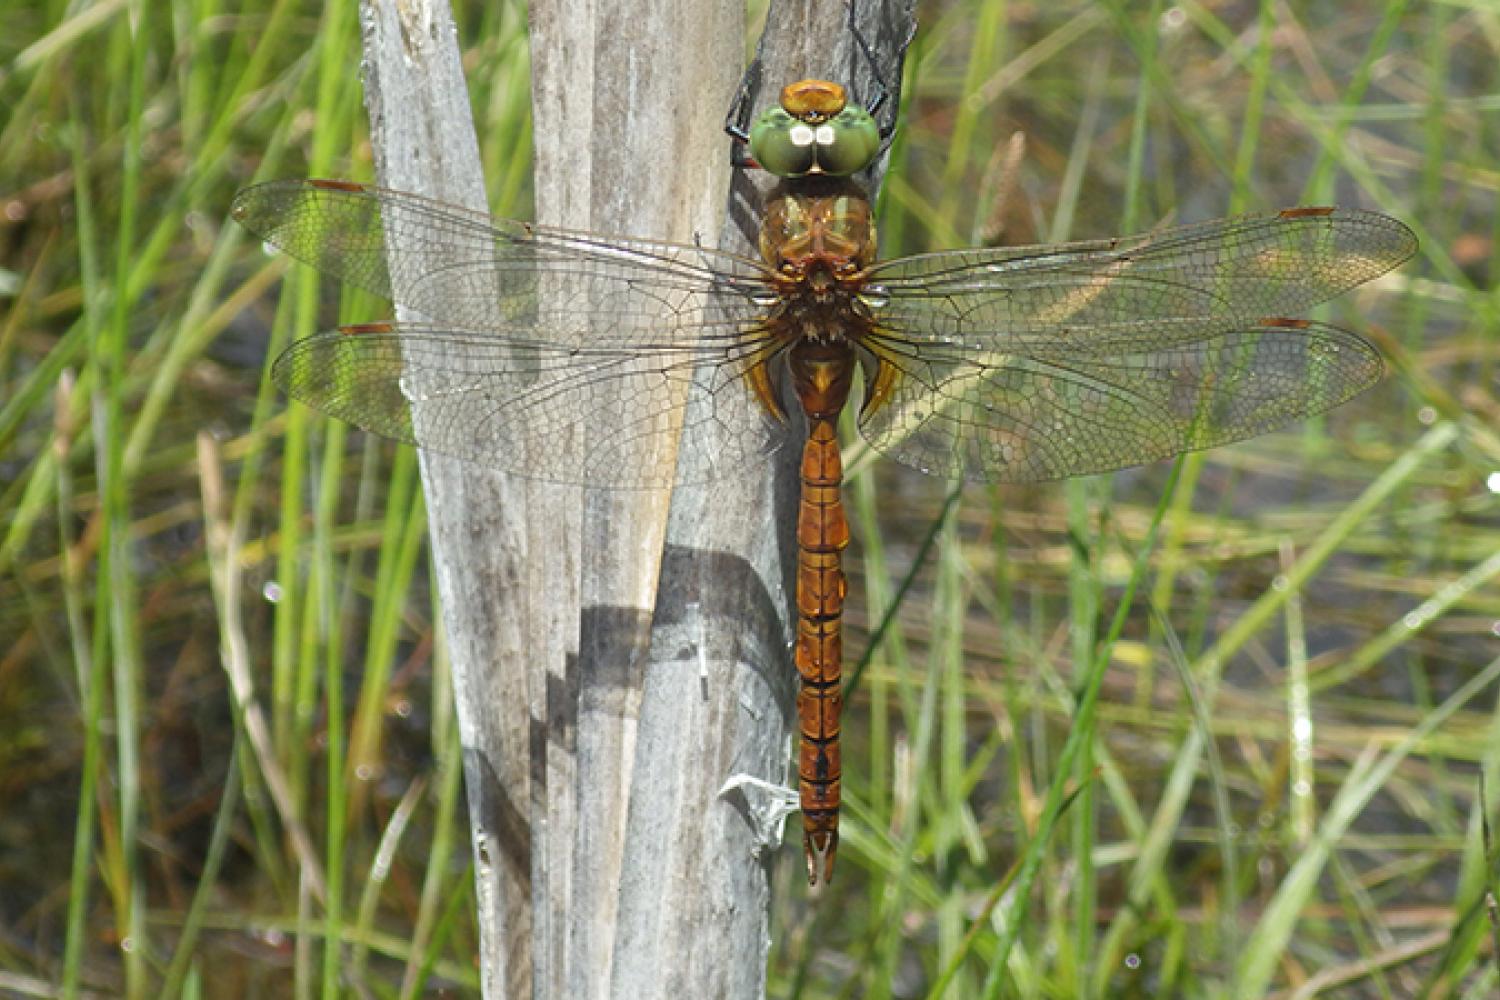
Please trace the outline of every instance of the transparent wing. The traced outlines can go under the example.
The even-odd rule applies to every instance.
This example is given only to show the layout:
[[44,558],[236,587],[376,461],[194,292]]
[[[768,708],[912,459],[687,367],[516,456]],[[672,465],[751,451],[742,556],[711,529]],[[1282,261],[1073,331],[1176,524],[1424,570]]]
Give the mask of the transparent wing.
[[[567,314],[583,317],[584,321],[546,323],[546,337],[557,345],[596,348],[659,344],[677,321],[708,313],[720,318],[752,320],[762,314],[770,274],[755,260],[700,247],[562,231],[494,218],[415,195],[338,181],[297,180],[272,182],[244,189],[233,199],[232,216],[258,237],[329,275],[393,301],[441,325],[468,331],[511,330]],[[587,322],[602,316],[621,316],[623,324]]]
[[1334,208],[1303,208],[1179,227],[1133,237],[1042,247],[946,252],[899,259],[871,267],[865,299],[877,324],[864,345],[899,372],[885,404],[863,418],[862,431],[876,448],[898,461],[941,475],[998,481],[1033,481],[1111,470],[1248,437],[1338,404],[1379,379],[1384,367],[1373,348],[1353,334],[1318,324],[1281,319],[1372,279],[1411,257],[1417,241],[1403,223],[1376,213]]
[[[417,324],[378,323],[325,332],[295,343],[273,365],[273,379],[290,395],[330,415],[382,435],[535,479],[614,488],[646,488],[697,483],[744,472],[749,462],[773,451],[785,441],[786,429],[768,416],[742,378],[768,340],[741,336],[738,327],[714,324],[677,328],[678,339],[652,345],[652,349],[570,348],[529,337],[554,331],[550,325],[511,334],[470,332]],[[689,332],[703,341],[695,348]]]
[[901,374],[887,402],[861,420],[861,432],[877,450],[896,460],[935,475],[1003,482],[1032,482],[1116,469],[1247,438],[1334,407],[1378,381],[1385,370],[1378,351],[1354,333],[1307,321],[1273,320],[1248,329],[1225,332],[1177,323],[1160,336],[1143,332],[1129,343],[1117,342],[1110,351],[1072,354],[1057,350],[1010,354],[937,349],[928,344],[917,356],[902,338],[876,334],[868,344],[883,362],[897,365]]
[[1120,351],[1158,349],[1253,325],[1265,318],[1294,315],[1390,270],[1415,254],[1415,236],[1399,221],[1377,213],[1339,208],[1299,208],[1268,215],[1251,215],[1173,228],[1136,236],[1044,247],[946,252],[909,257],[875,265],[869,270],[870,300],[882,325],[912,342],[965,347],[981,352],[1022,353],[1040,358],[1110,356]]
[[741,376],[773,346],[763,328],[770,275],[754,260],[694,246],[597,236],[500,220],[411,194],[336,181],[299,180],[267,183],[242,190],[234,200],[232,216],[257,236],[325,273],[395,302],[434,322],[430,324],[370,324],[317,335],[295,345],[276,362],[273,376],[291,396],[373,432],[534,478],[620,489],[704,481],[735,472],[782,443],[783,429],[762,411]]

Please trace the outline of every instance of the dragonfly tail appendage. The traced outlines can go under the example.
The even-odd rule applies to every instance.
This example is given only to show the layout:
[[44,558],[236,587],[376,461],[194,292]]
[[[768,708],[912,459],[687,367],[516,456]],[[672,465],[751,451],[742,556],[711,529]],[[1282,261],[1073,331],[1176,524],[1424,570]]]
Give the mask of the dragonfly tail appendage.
[[798,552],[797,601],[799,619],[795,661],[801,680],[797,699],[800,741],[798,760],[799,783],[809,883],[831,879],[838,838],[841,769],[839,741],[842,704],[841,673],[841,619],[846,587],[840,556],[850,540],[840,494],[842,471],[835,425],[832,418],[811,417],[801,470],[801,498],[797,530]]

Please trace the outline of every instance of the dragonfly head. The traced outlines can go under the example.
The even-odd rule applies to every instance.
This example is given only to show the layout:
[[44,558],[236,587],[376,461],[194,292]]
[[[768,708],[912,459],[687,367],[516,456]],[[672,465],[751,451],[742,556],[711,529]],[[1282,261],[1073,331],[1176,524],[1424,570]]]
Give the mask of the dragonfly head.
[[808,79],[787,85],[781,92],[780,106],[766,111],[751,126],[749,144],[751,155],[760,166],[778,177],[793,178],[817,174],[843,177],[868,167],[879,152],[881,140],[878,125],[866,109],[848,104],[844,87],[832,82]]

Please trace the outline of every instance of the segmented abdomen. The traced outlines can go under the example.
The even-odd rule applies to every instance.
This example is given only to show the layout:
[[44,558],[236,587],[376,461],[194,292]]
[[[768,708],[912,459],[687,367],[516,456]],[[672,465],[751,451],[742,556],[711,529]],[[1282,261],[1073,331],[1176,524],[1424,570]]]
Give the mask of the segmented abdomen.
[[841,553],[850,540],[840,494],[842,470],[834,419],[810,418],[809,433],[804,447],[801,471],[801,497],[797,530],[798,554],[797,594],[798,628],[795,661],[801,679],[797,700],[800,736],[798,759],[799,787],[810,885],[818,881],[818,859],[822,858],[823,880],[830,880],[838,839],[838,816],[840,800],[841,619],[847,582],[841,568]]

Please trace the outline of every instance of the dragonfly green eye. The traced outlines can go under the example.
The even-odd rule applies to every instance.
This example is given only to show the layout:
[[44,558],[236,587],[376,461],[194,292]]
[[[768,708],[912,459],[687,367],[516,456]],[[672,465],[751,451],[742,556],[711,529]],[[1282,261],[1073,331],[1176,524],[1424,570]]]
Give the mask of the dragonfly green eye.
[[813,171],[816,165],[816,156],[813,141],[815,127],[798,120],[779,107],[764,112],[751,127],[749,143],[750,154],[762,168],[777,176],[790,178],[803,176]]
[[818,130],[820,135],[826,130],[831,132],[831,139],[818,143],[818,161],[823,171],[834,176],[844,176],[865,168],[871,163],[879,152],[880,138],[878,126],[871,115],[861,107],[847,107]]
[[762,168],[780,177],[793,178],[818,173],[844,177],[868,166],[878,152],[880,144],[879,130],[872,116],[862,108],[846,107],[832,117],[822,121],[810,121],[794,116],[782,108],[770,108],[759,117],[751,128],[749,144],[751,155]]

